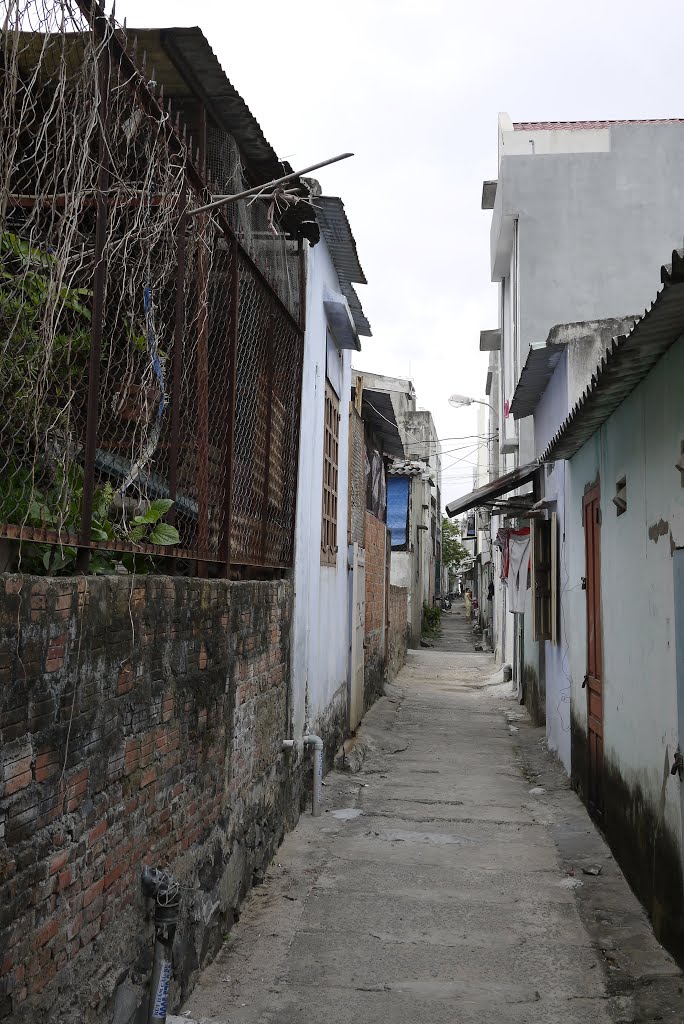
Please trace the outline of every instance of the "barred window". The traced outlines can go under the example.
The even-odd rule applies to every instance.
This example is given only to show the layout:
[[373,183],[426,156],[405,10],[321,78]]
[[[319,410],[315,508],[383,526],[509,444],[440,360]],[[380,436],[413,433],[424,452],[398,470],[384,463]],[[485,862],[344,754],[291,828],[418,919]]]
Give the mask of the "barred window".
[[336,565],[338,547],[337,542],[338,465],[339,459],[339,400],[330,382],[326,378],[325,400],[322,512],[321,553],[321,564]]

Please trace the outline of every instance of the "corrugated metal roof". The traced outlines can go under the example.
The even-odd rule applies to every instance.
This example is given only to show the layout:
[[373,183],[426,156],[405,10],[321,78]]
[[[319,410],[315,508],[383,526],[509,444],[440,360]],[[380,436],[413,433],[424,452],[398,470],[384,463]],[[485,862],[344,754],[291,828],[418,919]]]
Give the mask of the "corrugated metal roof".
[[596,370],[589,385],[540,458],[544,462],[571,458],[639,384],[673,343],[684,334],[684,250],[673,251],[672,264],[661,267],[661,280],[664,286],[644,316],[629,333],[614,340]]
[[531,481],[538,469],[538,465],[536,461],[517,468],[472,491],[468,494],[446,505],[447,515],[452,518],[471,509],[485,504]]
[[324,237],[343,292],[351,310],[357,332],[361,336],[372,336],[371,328],[352,283],[367,283],[365,275],[361,267],[355,242],[342,200],[338,197],[318,196],[313,199],[317,219]]
[[127,35],[129,42],[136,37],[138,53],[146,52],[146,68],[155,70],[155,79],[160,86],[163,82],[165,96],[181,99],[199,96],[216,122],[234,138],[246,163],[259,183],[287,173],[290,166],[279,160],[275,151],[266,139],[259,123],[228,78],[205,35],[199,27],[172,27],[159,29],[128,29]]
[[[159,29],[127,29],[127,49],[135,42],[139,58],[145,51],[147,68],[151,78],[153,69],[157,88],[163,85],[165,96],[182,108],[189,101],[199,99],[215,123],[233,138],[238,147],[249,184],[259,185],[292,172],[291,164],[280,159],[266,138],[258,121],[226,75],[208,40],[199,27],[170,27]],[[279,218],[282,229],[295,236],[303,235],[315,243],[318,231],[312,226],[313,214],[309,203],[298,203],[284,211]],[[292,186],[301,185],[307,195],[306,188],[299,179],[293,179]],[[199,142],[195,137],[194,146]],[[187,108],[182,112],[187,116]]]
[[522,122],[513,122],[514,131],[531,131],[548,130],[557,131],[602,129],[621,124],[673,124],[684,123],[684,119],[678,118],[668,119],[632,119],[568,121]]

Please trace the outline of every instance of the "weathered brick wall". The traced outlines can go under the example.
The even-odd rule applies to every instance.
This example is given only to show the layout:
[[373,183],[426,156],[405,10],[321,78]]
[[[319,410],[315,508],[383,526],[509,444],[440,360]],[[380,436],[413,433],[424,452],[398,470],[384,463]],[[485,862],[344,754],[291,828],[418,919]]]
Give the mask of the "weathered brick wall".
[[389,628],[387,678],[392,679],[396,676],[405,663],[406,659],[408,632],[407,616],[408,612],[408,589],[391,585],[390,589],[389,602]]
[[364,707],[369,707],[382,692],[385,673],[385,594],[386,572],[386,525],[366,510],[365,517],[365,631],[364,654],[365,659],[364,678]]
[[364,526],[366,507],[366,464],[364,429],[363,420],[352,404],[350,408],[350,460],[349,464],[350,486],[350,502],[349,533],[348,540],[350,544],[356,543],[364,547]]
[[153,929],[140,894],[139,877],[143,862],[168,868],[184,885],[170,1007],[189,991],[198,970],[216,950],[253,878],[260,874],[297,815],[301,796],[298,773],[279,750],[286,729],[291,597],[290,582],[235,583],[164,577],[90,577],[50,580],[10,575],[0,579],[0,1015],[25,1024],[130,1020],[143,999],[151,965]]

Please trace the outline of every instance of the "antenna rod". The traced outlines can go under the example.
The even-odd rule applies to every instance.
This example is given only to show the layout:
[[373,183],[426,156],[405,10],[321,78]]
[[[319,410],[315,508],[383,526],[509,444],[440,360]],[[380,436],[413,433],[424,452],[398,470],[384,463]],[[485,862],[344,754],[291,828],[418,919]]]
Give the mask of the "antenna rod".
[[261,192],[267,189],[273,188],[313,171],[351,157],[354,153],[345,153],[335,157],[322,161],[298,171],[293,172],[282,177],[233,195],[223,196],[203,206],[187,211],[187,216],[193,216]]

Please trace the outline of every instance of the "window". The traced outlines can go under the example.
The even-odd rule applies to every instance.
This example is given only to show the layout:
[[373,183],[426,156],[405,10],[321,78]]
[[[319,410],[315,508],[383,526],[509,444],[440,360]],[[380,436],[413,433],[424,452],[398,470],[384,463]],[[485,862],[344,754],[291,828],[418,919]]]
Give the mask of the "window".
[[330,382],[326,378],[325,399],[323,480],[322,507],[321,564],[336,565],[338,551],[337,538],[338,465],[339,461],[339,400]]
[[531,546],[532,624],[533,640],[550,640],[553,644],[558,643],[558,537],[557,514],[553,512],[549,520],[532,521]]

